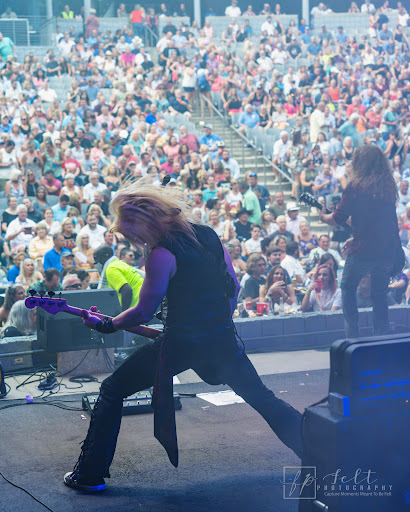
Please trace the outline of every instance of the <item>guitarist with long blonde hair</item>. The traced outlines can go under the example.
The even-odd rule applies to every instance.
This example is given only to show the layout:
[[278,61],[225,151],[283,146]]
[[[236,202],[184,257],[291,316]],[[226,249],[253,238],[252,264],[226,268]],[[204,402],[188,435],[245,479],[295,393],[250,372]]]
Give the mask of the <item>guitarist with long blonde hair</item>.
[[113,319],[103,319],[84,310],[84,321],[87,326],[106,334],[149,322],[161,304],[164,332],[158,338],[137,350],[109,377],[103,381],[91,419],[89,430],[74,470],[65,475],[63,483],[76,489],[94,491],[106,489],[104,478],[109,476],[109,468],[114,455],[121,419],[123,398],[154,385],[154,435],[163,445],[173,466],[178,466],[178,453],[172,383],[173,376],[189,368],[194,369],[203,380],[212,385],[227,384],[257,411],[261,414],[282,441],[301,457],[302,450],[301,427],[301,414],[265,387],[238,341],[232,318],[236,305],[239,286],[228,254],[215,233],[210,227],[199,224],[178,192],[166,187],[155,187],[141,180],[119,190],[111,204],[114,221],[112,231],[121,233],[140,250],[146,243],[149,253],[146,263],[146,275],[140,291],[138,304],[121,313]]

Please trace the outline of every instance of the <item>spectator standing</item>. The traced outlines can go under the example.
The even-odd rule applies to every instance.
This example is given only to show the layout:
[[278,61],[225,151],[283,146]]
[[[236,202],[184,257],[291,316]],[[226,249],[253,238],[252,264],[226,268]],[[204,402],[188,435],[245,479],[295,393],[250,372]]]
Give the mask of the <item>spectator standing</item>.
[[261,216],[261,210],[259,201],[255,193],[250,190],[249,184],[245,181],[240,181],[240,191],[243,195],[242,202],[242,207],[246,209],[249,213],[249,222],[253,224],[260,224]]

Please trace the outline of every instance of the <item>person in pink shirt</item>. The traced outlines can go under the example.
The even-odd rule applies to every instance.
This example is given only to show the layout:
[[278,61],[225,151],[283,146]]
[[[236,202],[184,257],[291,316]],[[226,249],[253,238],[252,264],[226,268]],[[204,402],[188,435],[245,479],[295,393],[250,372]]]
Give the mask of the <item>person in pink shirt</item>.
[[131,50],[129,46],[125,49],[127,50],[122,54],[120,58],[123,63],[128,67],[132,66],[135,60],[135,54],[130,52],[132,51]]
[[100,124],[107,123],[107,127],[110,132],[113,128],[115,119],[114,118],[110,113],[109,111],[109,107],[107,105],[103,105],[102,108],[102,113],[97,118],[97,122]]
[[179,143],[182,144],[186,144],[188,147],[190,152],[198,152],[199,148],[199,143],[197,137],[192,133],[188,133],[187,127],[181,124],[180,128],[180,132]]
[[216,68],[212,70],[212,74],[210,75],[209,80],[211,87],[212,92],[220,92],[224,84],[224,78],[219,74],[217,69]]

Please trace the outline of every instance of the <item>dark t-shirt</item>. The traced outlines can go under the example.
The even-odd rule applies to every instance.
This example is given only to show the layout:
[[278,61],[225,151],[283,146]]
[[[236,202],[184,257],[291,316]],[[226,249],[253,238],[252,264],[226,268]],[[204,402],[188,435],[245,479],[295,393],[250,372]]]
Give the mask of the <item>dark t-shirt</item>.
[[251,228],[251,223],[247,221],[246,225],[241,224],[239,220],[238,220],[234,222],[234,226],[236,230],[237,237],[241,237],[247,240],[251,238],[251,232],[250,234]]
[[336,210],[333,215],[334,220],[340,225],[345,223],[350,216],[351,222],[352,232],[354,240],[351,246],[349,253],[368,259],[376,257],[385,258],[389,261],[394,259],[392,248],[400,243],[395,205],[393,201],[389,202],[374,196],[367,192],[358,191],[349,185],[344,191],[340,202]]
[[259,289],[261,285],[265,284],[265,278],[261,277],[257,279],[253,277],[249,277],[244,286],[244,292],[243,294],[245,298],[250,297],[253,299],[259,297]]

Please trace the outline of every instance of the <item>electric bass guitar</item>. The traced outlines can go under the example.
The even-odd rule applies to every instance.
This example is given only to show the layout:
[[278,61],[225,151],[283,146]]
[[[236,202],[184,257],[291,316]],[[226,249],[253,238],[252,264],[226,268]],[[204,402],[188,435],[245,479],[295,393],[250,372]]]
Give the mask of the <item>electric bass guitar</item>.
[[[36,290],[29,290],[31,297],[29,297],[24,301],[27,308],[32,309],[36,307],[39,307],[54,315],[60,312],[64,312],[79,317],[84,318],[83,311],[85,310],[67,305],[66,300],[61,297],[61,291],[58,298],[53,298],[55,293],[51,291],[48,292],[48,296],[45,296],[45,292],[39,292],[38,296],[36,296],[37,292]],[[133,333],[152,339],[156,338],[163,332],[146,326],[140,325],[135,327],[124,329],[129,332]],[[102,319],[107,318],[113,318],[96,312],[91,312],[89,313]]]
[[[323,208],[323,204],[318,201],[314,196],[307,192],[303,192],[305,193],[302,193],[299,199],[299,202],[303,204],[308,206],[315,207],[320,210],[324,209]],[[325,207],[325,212],[327,213],[331,213],[331,211],[326,208]]]

